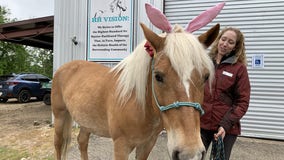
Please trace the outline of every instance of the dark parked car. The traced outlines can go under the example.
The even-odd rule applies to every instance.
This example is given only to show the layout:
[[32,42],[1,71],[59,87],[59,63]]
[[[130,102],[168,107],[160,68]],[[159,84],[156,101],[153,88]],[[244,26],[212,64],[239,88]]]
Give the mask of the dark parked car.
[[47,84],[52,80],[47,77],[43,75],[39,74],[29,73],[20,73],[22,74],[18,74],[6,75],[0,76],[0,102],[4,103],[8,101],[9,98],[17,98],[19,102],[24,103],[30,101],[31,97],[35,97],[39,100],[43,100],[44,96],[49,93],[50,95],[50,89],[42,86]]
[[51,98],[50,98],[52,82],[50,81],[47,83],[42,84],[42,88],[46,90],[46,91],[43,97],[43,102],[47,105],[51,105]]

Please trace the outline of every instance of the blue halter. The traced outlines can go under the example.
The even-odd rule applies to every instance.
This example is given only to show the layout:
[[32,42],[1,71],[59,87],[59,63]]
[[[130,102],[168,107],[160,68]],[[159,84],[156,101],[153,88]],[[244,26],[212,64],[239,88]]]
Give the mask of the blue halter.
[[160,106],[156,97],[155,91],[154,88],[154,58],[152,58],[151,71],[152,69],[152,90],[153,96],[155,100],[156,104],[162,112],[173,108],[177,108],[183,106],[192,107],[200,112],[201,116],[202,115],[205,113],[200,104],[199,103],[187,102],[178,102],[180,101],[173,102],[173,103],[166,106]]

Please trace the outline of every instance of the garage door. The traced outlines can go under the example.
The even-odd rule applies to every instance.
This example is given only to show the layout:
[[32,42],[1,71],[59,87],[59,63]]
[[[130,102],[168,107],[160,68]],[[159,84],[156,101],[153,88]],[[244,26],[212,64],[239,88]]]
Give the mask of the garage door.
[[[256,137],[261,138],[277,139],[284,140],[284,8],[284,0],[227,0],[224,8],[215,20],[201,30],[196,32],[197,35],[213,26],[214,24],[219,23],[221,24],[221,28],[229,26],[233,26],[239,28],[244,33],[246,40],[246,46],[248,62],[248,70],[252,89],[251,94],[251,99],[249,109],[242,121],[242,136]],[[189,20],[196,16],[204,10],[212,6],[216,5],[219,1],[203,0],[164,0],[164,12],[172,24],[177,23],[186,26]],[[254,62],[259,62],[258,60],[264,63],[259,64]]]

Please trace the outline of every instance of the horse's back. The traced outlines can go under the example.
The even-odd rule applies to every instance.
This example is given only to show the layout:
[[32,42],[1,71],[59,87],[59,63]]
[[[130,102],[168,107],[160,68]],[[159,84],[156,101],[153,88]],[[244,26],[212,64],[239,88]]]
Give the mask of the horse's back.
[[[61,92],[57,89],[63,90],[67,92],[70,90],[70,92],[81,91],[87,88],[94,86],[94,84],[99,85],[99,84],[104,82],[102,79],[106,78],[109,73],[110,68],[109,68],[97,63],[84,61],[82,60],[76,60],[67,63],[61,66],[56,72],[53,78],[52,87],[52,91],[53,89],[60,93],[65,94]],[[56,92],[52,92],[55,93],[56,95]]]
[[57,70],[54,76],[52,84],[52,106],[55,113],[57,109],[58,110],[68,110],[75,121],[79,122],[82,126],[89,127],[88,125],[101,125],[99,124],[91,124],[96,123],[95,120],[100,123],[105,125],[105,116],[107,109],[101,106],[106,106],[104,103],[109,100],[110,96],[106,94],[109,90],[113,91],[113,85],[115,81],[113,77],[113,73],[109,72],[111,68],[109,68],[97,63],[78,60],[65,64]]
[[[57,81],[59,80],[65,84],[70,81],[79,80],[85,81],[86,80],[94,80],[94,76],[96,80],[96,77],[99,78],[98,76],[102,76],[107,74],[108,73],[109,73],[110,68],[94,62],[90,62],[82,60],[76,60],[67,63],[63,65],[56,71],[53,79],[55,80],[53,81]],[[80,77],[83,76],[85,77]]]
[[101,72],[107,72],[111,69],[107,67],[100,64],[94,62],[90,62],[82,60],[76,60],[69,62],[61,66],[55,73],[54,78],[55,78],[58,76],[60,76],[62,79],[64,75],[70,77],[66,79],[68,79],[73,75],[84,75],[89,73],[93,73],[95,74]]

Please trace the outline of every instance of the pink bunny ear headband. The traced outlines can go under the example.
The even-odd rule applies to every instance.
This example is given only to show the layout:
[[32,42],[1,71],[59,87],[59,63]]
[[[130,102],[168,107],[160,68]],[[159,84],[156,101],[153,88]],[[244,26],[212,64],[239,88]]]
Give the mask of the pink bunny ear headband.
[[[191,33],[203,27],[212,21],[220,12],[224,6],[225,4],[225,2],[224,2],[217,4],[217,5],[210,8],[203,12],[192,20],[192,21],[189,22],[185,30],[186,31]],[[152,24],[163,31],[169,33],[173,30],[172,29],[171,25],[165,15],[158,9],[154,7],[148,3],[146,3],[145,6],[147,15]]]
[[[191,33],[205,26],[213,20],[220,12],[223,8],[225,4],[225,2],[223,2],[206,10],[189,22],[185,30],[186,31]],[[168,33],[172,32],[172,27],[165,15],[158,9],[147,3],[145,5],[147,15],[151,23],[158,28]],[[154,53],[154,52],[149,42],[146,42],[144,46],[151,57],[153,57]]]

